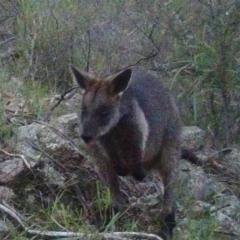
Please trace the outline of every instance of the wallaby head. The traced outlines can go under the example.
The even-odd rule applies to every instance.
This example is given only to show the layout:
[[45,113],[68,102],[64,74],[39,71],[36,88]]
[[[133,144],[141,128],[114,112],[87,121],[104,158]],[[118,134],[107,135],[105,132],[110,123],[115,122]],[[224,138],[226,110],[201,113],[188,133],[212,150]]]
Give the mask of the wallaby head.
[[123,92],[126,90],[129,84],[131,76],[131,69],[125,70],[117,74],[111,75],[104,79],[97,78],[90,74],[79,70],[72,65],[70,65],[70,70],[74,79],[75,79],[81,89],[83,93],[81,107],[79,115],[81,122],[81,136],[85,143],[89,143],[95,140],[99,137],[104,135],[118,123],[121,117],[120,112],[120,103]]

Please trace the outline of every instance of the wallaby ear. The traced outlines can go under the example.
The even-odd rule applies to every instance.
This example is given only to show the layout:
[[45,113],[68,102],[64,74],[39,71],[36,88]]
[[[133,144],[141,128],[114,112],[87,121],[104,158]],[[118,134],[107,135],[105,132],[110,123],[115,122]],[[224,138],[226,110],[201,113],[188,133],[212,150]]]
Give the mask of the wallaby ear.
[[91,84],[92,80],[90,76],[91,75],[87,73],[82,71],[79,71],[74,65],[70,64],[69,66],[70,72],[73,77],[80,87],[81,89],[86,90],[87,87]]
[[120,94],[127,89],[129,82],[131,77],[132,71],[131,69],[127,69],[121,72],[121,73],[114,77],[111,83],[112,85],[112,93],[118,95],[116,94]]

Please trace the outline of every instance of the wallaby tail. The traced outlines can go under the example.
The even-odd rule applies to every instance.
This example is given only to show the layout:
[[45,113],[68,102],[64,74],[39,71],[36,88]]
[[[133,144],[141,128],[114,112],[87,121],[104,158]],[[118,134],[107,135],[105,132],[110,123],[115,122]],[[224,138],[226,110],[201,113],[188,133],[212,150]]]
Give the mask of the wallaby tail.
[[184,159],[190,162],[199,166],[202,166],[202,163],[198,157],[194,154],[192,150],[188,149],[182,149],[181,155],[181,159]]

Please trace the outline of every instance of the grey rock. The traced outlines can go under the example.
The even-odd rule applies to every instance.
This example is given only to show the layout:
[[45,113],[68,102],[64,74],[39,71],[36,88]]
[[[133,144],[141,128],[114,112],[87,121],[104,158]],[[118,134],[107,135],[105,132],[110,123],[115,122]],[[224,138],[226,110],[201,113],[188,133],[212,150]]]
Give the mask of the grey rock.
[[182,146],[183,148],[194,149],[198,149],[204,145],[205,132],[203,130],[196,126],[184,126],[182,129],[181,137],[182,139]]
[[73,137],[74,131],[76,131],[76,129],[78,129],[79,122],[78,115],[75,113],[71,113],[73,114],[69,114],[61,116],[57,118],[51,122],[53,126],[57,126],[59,131],[60,130],[64,132],[64,133]]
[[[219,176],[206,173],[203,168],[192,164],[182,159],[179,163],[179,168],[177,192],[177,224],[173,234],[173,239],[234,239],[240,239],[240,201],[228,185],[226,181],[222,182]],[[236,149],[215,156],[222,155],[221,162],[215,157],[214,161],[223,166],[224,174],[229,170],[230,176],[234,177],[232,170],[239,174],[239,168],[237,167],[239,163],[239,153]],[[199,235],[194,235],[195,233]]]
[[9,187],[0,186],[0,199],[1,201],[5,200],[3,201],[8,201],[10,200],[15,196],[12,189],[8,188]]
[[57,171],[51,166],[48,164],[47,163],[41,171],[44,173],[45,177],[45,182],[48,184],[62,187],[64,186],[65,178]]
[[9,227],[8,226],[4,220],[0,220],[0,232],[8,232],[9,231]]
[[25,168],[23,163],[21,159],[17,158],[13,158],[0,163],[0,182],[2,183],[6,183],[12,180],[21,173],[24,169]]
[[[221,181],[216,175],[210,174],[202,167],[194,165],[184,160],[179,160],[179,167],[178,180],[176,186],[177,193],[176,198],[176,226],[173,233],[173,239],[183,240],[188,239],[240,239],[240,200],[229,187],[226,182]],[[15,137],[15,152],[23,154],[33,168],[40,160],[44,160],[45,164],[40,170],[44,177],[44,183],[48,185],[53,185],[63,187],[67,179],[52,165],[49,156],[69,157],[73,153],[85,155],[78,136],[78,118],[76,113],[61,116],[50,121],[49,125],[45,124],[35,123],[25,126],[19,128]],[[130,177],[120,178],[122,186],[125,189],[131,185],[131,189],[135,189],[136,195],[130,193],[129,197],[132,201],[131,206],[136,206],[141,212],[148,208],[154,208],[153,210],[149,210],[147,218],[158,214],[154,207],[160,202],[164,191],[158,174],[154,172],[153,176],[149,176],[141,182],[136,182]],[[225,170],[237,179],[240,167],[240,152],[237,148],[230,151],[225,151],[224,154],[217,154],[214,161],[223,166]],[[26,168],[21,158],[13,157],[5,161],[0,163],[0,182],[5,183],[12,180]],[[182,132],[183,146],[194,149],[200,149],[204,142],[205,132],[197,127],[184,127]],[[11,199],[14,195],[11,189],[4,188],[0,189],[0,199]],[[34,206],[35,197],[30,192],[28,201]],[[207,164],[209,160],[208,154],[204,153],[202,162]],[[72,176],[76,173],[69,173]],[[46,155],[44,159],[41,156]]]
[[198,200],[204,200],[211,199],[217,192],[220,188],[220,186],[216,186],[211,178],[209,178],[207,174],[204,172],[202,168],[191,164],[185,160],[181,160],[179,164],[179,173],[180,193],[180,197],[183,201],[191,199]]
[[234,220],[240,222],[240,200],[234,195],[224,194],[220,194],[216,196],[215,195],[214,200],[216,209],[218,209],[224,214],[230,217]]
[[37,134],[44,128],[42,125],[33,123],[33,124],[20,127],[18,129],[16,133],[15,140],[13,140],[17,143],[15,148],[17,152],[22,154],[27,158],[28,158],[30,165],[33,167],[37,164],[39,160],[41,155],[39,151],[38,151],[32,146],[37,145],[38,145],[38,141]]

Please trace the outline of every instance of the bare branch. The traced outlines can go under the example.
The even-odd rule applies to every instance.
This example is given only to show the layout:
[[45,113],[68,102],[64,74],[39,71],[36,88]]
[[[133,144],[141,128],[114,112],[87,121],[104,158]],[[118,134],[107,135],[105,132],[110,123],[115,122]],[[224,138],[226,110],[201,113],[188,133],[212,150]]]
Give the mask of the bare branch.
[[141,232],[123,232],[101,233],[85,233],[68,231],[64,232],[56,231],[32,230],[26,226],[20,218],[20,214],[18,213],[9,206],[4,202],[3,203],[5,204],[0,204],[0,209],[20,224],[22,230],[26,231],[29,235],[34,236],[40,236],[45,239],[56,239],[64,237],[66,238],[79,237],[82,239],[89,239],[93,237],[99,236],[103,239],[111,239],[115,240],[120,239],[142,239],[157,240],[161,240],[163,239],[154,234],[150,234]]
[[23,159],[22,160],[28,169],[31,169],[31,166],[26,159],[24,155],[20,154],[16,154],[8,153],[7,151],[0,149],[0,151],[9,156],[21,158],[19,159]]
[[44,121],[49,118],[49,117],[51,113],[63,100],[70,99],[75,93],[76,92],[72,92],[74,93],[68,96],[67,95],[74,90],[80,88],[77,86],[75,86],[71,88],[66,90],[63,94],[61,94],[58,101],[48,110],[43,119]]

